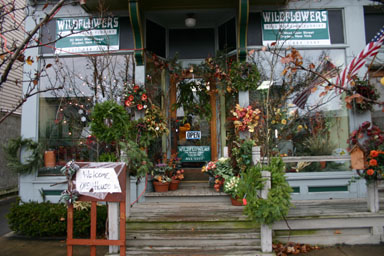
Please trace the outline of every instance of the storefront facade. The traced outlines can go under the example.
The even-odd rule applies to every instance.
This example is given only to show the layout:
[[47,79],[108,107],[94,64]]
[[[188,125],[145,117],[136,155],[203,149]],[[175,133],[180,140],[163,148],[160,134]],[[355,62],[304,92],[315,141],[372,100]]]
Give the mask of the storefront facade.
[[[383,20],[382,7],[370,1],[274,1],[273,5],[268,1],[165,1],[130,1],[122,3],[118,1],[108,1],[110,6],[105,6],[108,17],[89,19],[91,15],[97,17],[97,0],[87,0],[75,5],[63,7],[41,32],[44,43],[73,32],[74,27],[98,26],[98,37],[91,39],[85,35],[74,35],[58,41],[45,47],[28,50],[28,55],[42,57],[31,65],[25,65],[25,72],[33,71],[42,66],[50,66],[46,76],[39,80],[41,88],[63,84],[66,88],[60,91],[41,94],[27,101],[23,108],[21,136],[45,143],[46,149],[55,151],[56,165],[61,166],[70,160],[85,161],[95,161],[99,156],[98,145],[90,135],[89,125],[91,110],[95,103],[111,99],[124,105],[124,85],[135,84],[144,87],[151,101],[159,107],[167,119],[169,134],[161,136],[151,146],[149,150],[155,161],[177,153],[185,166],[199,166],[203,163],[226,155],[226,148],[231,146],[234,136],[230,110],[238,103],[242,106],[260,106],[266,97],[264,86],[270,91],[270,110],[274,112],[271,130],[276,136],[276,153],[290,157],[296,157],[311,155],[348,156],[347,141],[350,133],[365,121],[372,121],[381,125],[381,109],[361,112],[346,108],[343,97],[332,93],[322,98],[323,86],[312,93],[301,108],[293,103],[300,91],[288,95],[290,88],[307,82],[306,76],[287,81],[284,64],[277,55],[287,56],[293,46],[300,52],[304,65],[308,66],[312,63],[322,68],[326,59],[335,67],[342,67],[351,61],[382,26]],[[308,165],[305,172],[287,174],[298,199],[314,199],[329,198],[339,193],[340,198],[365,197],[364,181],[347,185],[354,172],[349,168],[349,159],[339,160],[322,169],[319,163]],[[240,60],[257,64],[261,77],[257,89],[231,94],[226,83],[215,76],[206,76],[200,69],[207,58],[218,58],[219,52],[226,62]],[[56,168],[43,168],[32,174],[20,176],[20,196],[23,201],[42,201],[42,194],[50,201],[57,202],[65,185],[50,186],[65,180]],[[197,105],[187,107],[183,98],[200,96]],[[313,147],[320,132],[324,132],[327,141],[320,142],[323,147]],[[169,68],[176,57],[180,65],[180,74]],[[306,116],[301,123],[289,123],[293,115]],[[138,118],[141,114],[131,108],[126,108],[133,118]],[[380,73],[372,74],[372,83],[379,84]],[[33,27],[34,21],[29,17],[25,27]],[[43,4],[31,8],[42,9]],[[287,24],[284,28],[279,27],[280,23]],[[291,125],[291,129],[284,129],[287,124]],[[288,170],[298,165],[292,165],[288,165]],[[277,45],[283,45],[277,53]],[[360,72],[364,76],[366,68]],[[303,133],[302,129],[307,129],[308,133]]]

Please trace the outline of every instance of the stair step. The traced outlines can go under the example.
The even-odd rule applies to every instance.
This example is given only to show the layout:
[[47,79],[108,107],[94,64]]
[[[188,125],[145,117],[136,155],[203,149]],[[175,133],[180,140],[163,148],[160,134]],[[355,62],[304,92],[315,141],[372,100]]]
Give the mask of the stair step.
[[255,240],[260,239],[260,232],[255,231],[253,232],[248,232],[241,230],[237,230],[235,229],[231,230],[225,229],[227,230],[159,230],[146,230],[128,231],[126,235],[127,240],[170,240],[174,241],[179,240],[191,240],[195,239],[210,240],[229,240],[233,241],[241,239],[251,239]]
[[171,222],[175,223],[180,222],[190,222],[194,221],[199,222],[226,221],[247,221],[247,219],[243,212],[244,207],[240,206],[232,206],[227,197],[227,203],[209,202],[193,202],[151,203],[147,202],[136,205],[131,209],[130,213],[129,222],[164,222],[166,223]]
[[259,225],[245,220],[235,221],[229,220],[227,221],[207,221],[175,222],[139,222],[127,221],[126,228],[127,232],[134,230],[161,230],[165,232],[175,230],[189,231],[193,230],[196,231],[207,230],[209,231],[214,230],[226,232],[232,232],[232,230],[247,231],[251,230],[259,232]]
[[183,256],[187,255],[191,256],[196,255],[200,256],[209,255],[241,255],[264,256],[268,255],[260,253],[260,246],[216,246],[212,245],[211,247],[197,246],[183,246],[169,247],[165,246],[147,247],[128,247],[127,250],[126,255],[156,255]]
[[208,182],[209,176],[206,174],[201,172],[201,168],[183,168],[184,172],[184,181],[204,181]]

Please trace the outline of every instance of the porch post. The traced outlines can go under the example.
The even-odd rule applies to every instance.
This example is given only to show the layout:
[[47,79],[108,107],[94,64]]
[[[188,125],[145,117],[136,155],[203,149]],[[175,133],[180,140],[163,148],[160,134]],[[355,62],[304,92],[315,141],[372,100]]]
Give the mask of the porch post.
[[[272,230],[270,226],[263,224],[262,224],[260,228],[261,242],[261,249],[263,253],[268,253],[272,252]],[[271,188],[271,173],[268,171],[262,171],[262,176],[265,180],[263,189],[260,191],[260,195],[263,199],[267,199],[269,191]],[[257,147],[252,147],[252,161],[254,165],[258,164],[261,160],[260,147],[256,146]]]
[[373,213],[375,213],[379,212],[379,200],[378,185],[378,181],[372,181],[374,182],[367,183],[367,202],[368,210]]
[[[272,251],[272,231],[271,227],[265,224],[262,224],[260,228],[261,244],[261,248],[262,252],[267,253],[273,252]],[[267,199],[269,191],[271,188],[271,173],[268,171],[262,171],[262,176],[265,180],[263,189],[261,191],[261,196],[263,199]]]
[[[239,105],[244,108],[249,106],[249,91],[239,91],[239,96],[238,94],[239,100]],[[240,139],[248,139],[250,138],[250,134],[249,131],[239,132],[240,136]]]

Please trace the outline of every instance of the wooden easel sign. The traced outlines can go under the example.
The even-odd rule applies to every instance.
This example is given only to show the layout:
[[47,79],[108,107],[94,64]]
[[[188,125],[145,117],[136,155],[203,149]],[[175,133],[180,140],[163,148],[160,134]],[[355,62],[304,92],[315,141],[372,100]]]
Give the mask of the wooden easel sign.
[[[120,256],[125,255],[126,246],[125,245],[126,239],[125,228],[126,214],[125,216],[126,184],[126,167],[125,163],[86,163],[80,162],[75,164],[79,165],[80,169],[75,174],[72,182],[73,187],[80,195],[77,201],[91,201],[91,224],[90,239],[73,239],[73,204],[68,204],[67,223],[67,256],[73,256],[73,245],[86,245],[90,246],[90,256],[96,256],[96,246],[120,246]],[[97,205],[98,201],[111,202],[120,202],[119,224],[120,234],[120,239],[116,240],[101,239],[97,239],[96,235]]]

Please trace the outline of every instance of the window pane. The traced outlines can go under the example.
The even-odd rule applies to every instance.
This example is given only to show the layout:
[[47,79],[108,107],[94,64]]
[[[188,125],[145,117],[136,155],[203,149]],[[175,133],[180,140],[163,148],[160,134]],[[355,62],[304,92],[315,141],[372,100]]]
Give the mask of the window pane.
[[[297,71],[291,75],[282,75],[283,67],[280,61],[273,62],[271,54],[264,52],[258,52],[254,58],[262,74],[262,80],[267,81],[273,80],[273,84],[270,88],[269,95],[267,89],[258,90],[250,92],[250,102],[252,106],[259,108],[266,114],[268,108],[268,123],[270,143],[269,148],[273,153],[288,156],[318,156],[331,155],[338,156],[347,154],[347,142],[349,131],[349,120],[348,113],[343,100],[343,95],[337,93],[333,90],[328,92],[321,80],[316,84],[316,77],[309,73]],[[315,64],[317,71],[324,75],[335,66],[339,66],[344,60],[343,50],[332,50],[328,51],[314,50],[303,50],[299,52],[303,58],[303,65],[308,67],[310,63]],[[330,170],[344,170],[349,169],[348,162],[327,162],[325,169]],[[256,131],[253,135],[260,145],[265,145],[265,133],[259,135]],[[307,95],[308,97],[304,97],[302,108],[293,103],[298,96]],[[318,168],[319,162],[306,165],[306,171]]]
[[236,23],[234,18],[221,25],[218,30],[219,36],[219,50],[225,50],[227,53],[235,49],[236,49]]
[[262,41],[261,18],[261,13],[257,12],[258,13],[249,13],[248,36],[247,34],[248,43],[248,45],[262,45]]
[[[40,94],[39,107],[39,141],[43,143],[46,149],[54,151],[57,166],[62,166],[68,161],[74,159],[77,161],[97,161],[99,156],[103,153],[108,153],[113,147],[99,143],[91,136],[89,126],[91,110],[95,103],[110,99],[118,102],[122,101],[121,97],[123,88],[126,83],[131,83],[132,79],[132,65],[133,61],[132,56],[115,56],[105,55],[107,56],[70,58],[50,59],[43,60],[45,65],[51,64],[53,66],[47,69],[47,75],[41,76],[40,85],[42,89],[55,88],[60,85],[64,85],[64,89],[55,91],[50,91]],[[58,174],[59,168],[43,168],[38,175],[53,174]]]
[[170,29],[169,32],[169,57],[173,58],[178,54],[179,59],[202,59],[208,56],[215,56],[215,42],[214,35],[215,37],[214,29]]
[[344,43],[344,35],[343,24],[342,11],[340,10],[328,10],[330,36],[331,38],[331,44],[340,44]]

